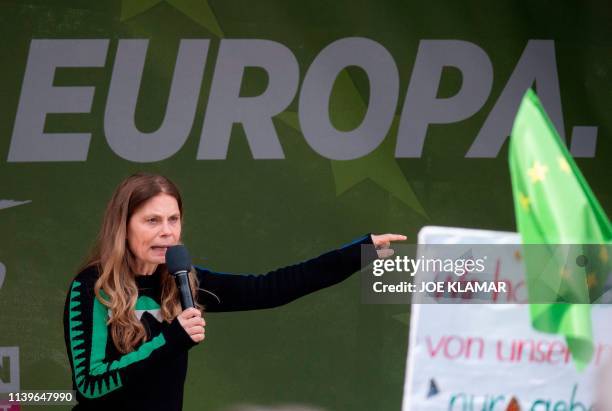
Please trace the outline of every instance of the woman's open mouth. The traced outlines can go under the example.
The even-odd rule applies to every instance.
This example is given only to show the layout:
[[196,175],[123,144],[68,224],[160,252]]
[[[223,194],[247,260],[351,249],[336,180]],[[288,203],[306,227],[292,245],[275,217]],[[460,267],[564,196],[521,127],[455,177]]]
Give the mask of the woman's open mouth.
[[164,254],[165,256],[166,251],[169,246],[152,246],[151,249],[156,253]]

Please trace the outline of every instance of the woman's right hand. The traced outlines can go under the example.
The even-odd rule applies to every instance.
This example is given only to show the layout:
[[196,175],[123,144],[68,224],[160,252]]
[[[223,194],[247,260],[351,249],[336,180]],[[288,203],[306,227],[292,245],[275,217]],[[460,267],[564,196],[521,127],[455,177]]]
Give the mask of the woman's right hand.
[[191,338],[194,342],[198,343],[204,340],[205,336],[205,321],[202,317],[201,313],[198,309],[194,308],[188,308],[178,315],[178,319],[180,324],[186,332]]

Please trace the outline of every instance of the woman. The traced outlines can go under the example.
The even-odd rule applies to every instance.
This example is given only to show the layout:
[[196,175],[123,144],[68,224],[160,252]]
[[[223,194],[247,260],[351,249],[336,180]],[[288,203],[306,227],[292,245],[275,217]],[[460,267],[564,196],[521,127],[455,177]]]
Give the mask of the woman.
[[[91,254],[70,286],[64,310],[64,333],[78,404],[76,410],[104,409],[149,410],[181,410],[183,389],[187,368],[187,351],[206,337],[201,310],[213,312],[259,309],[283,305],[299,297],[341,281],[360,269],[362,245],[375,245],[379,256],[391,255],[390,242],[407,239],[400,235],[366,235],[343,247],[302,263],[278,269],[261,276],[220,274],[195,266],[189,274],[194,299],[199,307],[182,311],[175,282],[165,267],[165,248],[180,242],[183,213],[181,197],[176,186],[166,178],[158,175],[136,174],[123,181],[115,191],[106,209],[98,238]],[[378,255],[371,249],[365,257],[369,263]]]

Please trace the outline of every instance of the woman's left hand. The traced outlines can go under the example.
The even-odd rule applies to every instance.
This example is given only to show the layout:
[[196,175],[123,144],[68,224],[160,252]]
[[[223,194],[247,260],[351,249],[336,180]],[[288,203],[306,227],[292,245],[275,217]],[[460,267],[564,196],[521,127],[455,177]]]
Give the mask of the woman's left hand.
[[379,258],[386,258],[394,254],[394,250],[390,248],[391,242],[396,241],[404,241],[408,239],[405,235],[397,234],[391,234],[387,233],[387,234],[376,235],[372,234],[371,237]]

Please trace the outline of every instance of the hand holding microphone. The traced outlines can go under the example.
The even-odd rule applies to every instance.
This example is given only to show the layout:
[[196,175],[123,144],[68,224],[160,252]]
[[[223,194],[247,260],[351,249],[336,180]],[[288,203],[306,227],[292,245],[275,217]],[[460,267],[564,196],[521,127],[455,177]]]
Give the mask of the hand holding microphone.
[[184,245],[177,245],[166,248],[166,264],[169,272],[175,279],[183,311],[177,318],[183,328],[195,343],[203,341],[205,337],[205,321],[202,317],[201,312],[195,307],[188,275],[192,267],[189,253]]
[[178,316],[178,320],[181,325],[194,342],[199,343],[205,339],[205,320],[202,318],[201,313],[198,309],[192,307],[185,310]]

